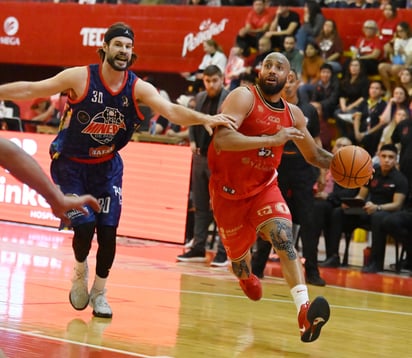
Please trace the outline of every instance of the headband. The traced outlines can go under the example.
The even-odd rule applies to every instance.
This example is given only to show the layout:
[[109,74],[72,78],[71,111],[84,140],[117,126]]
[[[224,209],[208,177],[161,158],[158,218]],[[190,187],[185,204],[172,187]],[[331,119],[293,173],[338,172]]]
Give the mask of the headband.
[[116,27],[110,29],[105,33],[104,40],[108,44],[112,38],[116,37],[126,37],[130,39],[134,42],[134,34],[132,30],[126,27]]

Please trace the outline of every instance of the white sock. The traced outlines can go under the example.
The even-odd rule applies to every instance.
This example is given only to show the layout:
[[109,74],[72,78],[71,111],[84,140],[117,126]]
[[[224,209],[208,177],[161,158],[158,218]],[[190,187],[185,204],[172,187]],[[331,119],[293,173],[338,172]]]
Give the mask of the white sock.
[[106,284],[107,278],[102,278],[100,277],[96,274],[92,288],[92,290],[94,290],[100,292],[104,290]]
[[301,305],[305,304],[309,299],[307,286],[303,284],[299,284],[295,286],[290,290],[295,304],[298,312],[299,313]]

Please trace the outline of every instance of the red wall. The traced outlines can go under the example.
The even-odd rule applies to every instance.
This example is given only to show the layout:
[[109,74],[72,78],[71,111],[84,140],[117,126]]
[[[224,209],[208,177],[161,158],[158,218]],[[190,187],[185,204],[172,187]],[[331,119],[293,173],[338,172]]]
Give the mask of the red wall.
[[[134,28],[136,36],[135,50],[139,58],[133,69],[140,71],[163,72],[177,72],[195,70],[203,54],[202,41],[212,36],[223,46],[224,50],[227,54],[234,42],[237,32],[244,23],[249,7],[211,7],[159,5],[155,6],[133,5],[79,5],[74,3],[10,2],[0,2],[0,63],[25,64],[51,66],[66,66],[81,65],[99,61],[95,51],[99,46],[105,29],[111,24],[118,21],[125,21]],[[325,16],[335,19],[347,49],[353,43],[365,20],[371,18],[377,19],[381,14],[380,10],[323,9]],[[411,10],[399,10],[399,19],[412,20]],[[273,7],[269,9],[273,14],[277,8]],[[303,8],[294,8],[301,14]]]
[[[131,142],[121,152],[125,167],[123,187],[123,202],[122,215],[118,231],[118,235],[162,241],[180,243],[184,243],[190,173],[191,153],[189,148],[184,146]],[[55,227],[59,226],[59,220],[53,216],[49,207],[45,200],[33,190],[19,182],[4,169],[0,167],[0,220],[10,221]],[[50,160],[48,150],[50,144],[54,137],[51,135],[2,131],[0,135],[13,141],[36,159],[45,171],[49,173]]]

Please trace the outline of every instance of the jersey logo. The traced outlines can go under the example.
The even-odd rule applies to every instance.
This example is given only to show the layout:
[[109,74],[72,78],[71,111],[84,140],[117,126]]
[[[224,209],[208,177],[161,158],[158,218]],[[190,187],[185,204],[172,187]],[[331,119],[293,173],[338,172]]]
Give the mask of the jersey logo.
[[92,118],[90,122],[87,127],[81,132],[85,134],[90,134],[93,139],[99,143],[104,144],[110,143],[113,139],[114,136],[118,133],[120,129],[127,130],[124,121],[124,115],[116,108],[106,107],[105,110],[97,114]]
[[258,157],[262,157],[266,158],[270,157],[273,158],[274,156],[274,154],[270,148],[262,148],[258,149]]

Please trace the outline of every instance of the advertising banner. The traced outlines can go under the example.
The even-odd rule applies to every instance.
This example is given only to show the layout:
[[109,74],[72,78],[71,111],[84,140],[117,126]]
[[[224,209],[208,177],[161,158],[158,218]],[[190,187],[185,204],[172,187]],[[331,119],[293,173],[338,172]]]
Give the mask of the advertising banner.
[[[180,243],[184,242],[190,176],[191,154],[190,149],[184,146],[148,143],[132,142],[121,151],[125,169],[122,193],[123,200],[122,213],[118,235],[160,241]],[[3,168],[0,168],[0,220],[54,227],[58,228],[60,222],[52,213],[49,206],[42,196],[28,186],[18,181]],[[50,161],[49,154],[49,145],[54,137],[51,135],[2,131],[2,136],[11,140],[37,160],[46,173],[49,173]]]
[[[196,70],[204,54],[202,43],[213,37],[222,47],[227,56],[235,43],[239,29],[243,27],[248,13],[253,8],[248,6],[239,7],[225,6],[146,5],[124,4],[115,5],[105,4],[83,5],[75,3],[25,2],[0,2],[0,63],[58,66],[66,67],[98,62],[96,51],[102,44],[104,34],[108,26],[119,21],[128,23],[135,30],[135,51],[139,57],[132,69],[140,71],[163,72],[176,73]],[[322,11],[326,18],[334,19],[346,50],[356,42],[357,37],[361,34],[363,22],[368,19],[379,19],[382,15],[380,9],[341,9],[323,8]],[[410,10],[401,8],[398,12],[399,21],[410,21]],[[300,15],[302,20],[303,8],[292,8]],[[277,8],[271,6],[269,10],[274,16]]]

